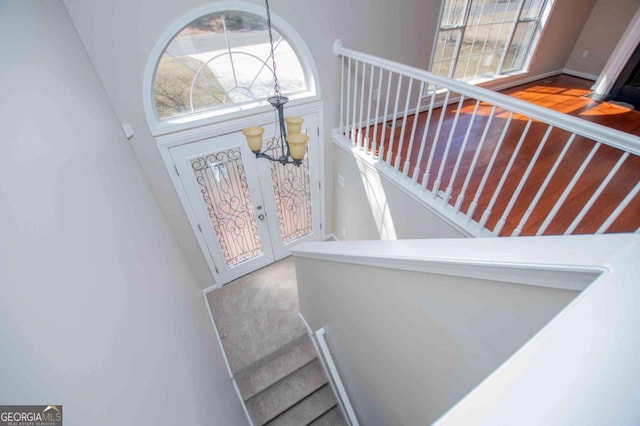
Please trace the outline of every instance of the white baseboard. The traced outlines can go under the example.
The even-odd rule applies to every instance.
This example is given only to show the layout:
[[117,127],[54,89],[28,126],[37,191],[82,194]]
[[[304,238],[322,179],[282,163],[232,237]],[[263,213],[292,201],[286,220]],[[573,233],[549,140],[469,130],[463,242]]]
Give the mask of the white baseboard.
[[217,325],[213,316],[213,314],[207,298],[207,293],[211,287],[208,289],[203,290],[203,294],[204,302],[206,306],[211,322],[213,326],[215,336],[221,351],[226,368],[242,407],[246,417],[250,426],[253,426],[253,422],[247,408],[243,398],[238,387],[237,383],[230,366],[218,329]]
[[214,283],[214,284],[202,290],[205,295],[212,291],[221,287],[221,285]]
[[535,81],[558,75],[563,73],[562,69],[556,70],[544,73],[532,75],[527,75],[524,73],[493,80],[477,86],[485,88],[495,91],[501,91],[512,87],[529,83]]
[[598,78],[598,76],[596,75],[591,74],[566,68],[565,68],[561,71],[565,74],[585,79],[592,80],[595,82]]

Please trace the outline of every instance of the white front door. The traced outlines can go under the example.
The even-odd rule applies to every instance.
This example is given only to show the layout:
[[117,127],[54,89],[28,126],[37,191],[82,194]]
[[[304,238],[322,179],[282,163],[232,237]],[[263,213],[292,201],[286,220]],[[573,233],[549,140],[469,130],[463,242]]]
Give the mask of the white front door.
[[[305,127],[310,137],[308,151],[302,166],[284,165],[257,158],[247,147],[243,134],[239,131],[172,148],[170,152],[195,219],[194,229],[201,233],[206,246],[202,248],[215,266],[216,283],[223,284],[289,255],[291,245],[307,240],[321,240],[320,221],[320,193],[319,186],[317,121],[314,114],[305,118]],[[274,134],[275,125],[266,123],[265,128],[265,140]],[[270,148],[270,155],[278,156],[279,146]]]

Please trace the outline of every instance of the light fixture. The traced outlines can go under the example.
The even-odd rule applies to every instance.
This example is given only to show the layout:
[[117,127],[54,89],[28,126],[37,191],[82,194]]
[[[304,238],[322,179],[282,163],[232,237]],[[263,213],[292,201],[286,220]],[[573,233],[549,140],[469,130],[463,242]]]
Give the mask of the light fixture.
[[302,133],[302,126],[303,118],[295,116],[284,117],[284,105],[290,100],[286,97],[281,95],[279,83],[276,72],[276,65],[274,51],[274,43],[272,33],[271,18],[268,0],[265,0],[267,15],[267,21],[270,45],[270,55],[272,62],[272,67],[274,83],[274,96],[268,98],[268,102],[273,106],[277,117],[277,124],[276,133],[267,148],[268,149],[280,143],[282,156],[276,157],[267,154],[267,150],[262,151],[264,127],[258,126],[250,126],[242,130],[246,138],[249,148],[256,156],[256,158],[263,158],[283,164],[293,164],[299,167],[304,157],[308,140],[308,135]]

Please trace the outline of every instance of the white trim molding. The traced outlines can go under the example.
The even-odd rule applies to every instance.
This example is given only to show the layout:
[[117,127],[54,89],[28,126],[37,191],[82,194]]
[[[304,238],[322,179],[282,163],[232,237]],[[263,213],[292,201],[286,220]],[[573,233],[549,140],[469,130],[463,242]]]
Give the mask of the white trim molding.
[[565,74],[572,76],[589,80],[596,81],[598,78],[598,76],[593,74],[585,73],[580,71],[574,70],[568,68],[564,68],[562,72]]
[[233,384],[235,390],[247,419],[250,426],[253,426],[253,422],[243,399],[232,371],[217,327],[210,305],[209,306],[207,295],[212,289],[206,289],[202,291],[205,304],[207,308],[208,313],[213,326],[214,332],[219,346],[222,353],[223,359],[227,368],[228,374]]
[[604,99],[609,93],[618,77],[629,60],[634,51],[640,43],[640,9],[639,7],[632,19],[605,65],[600,75],[592,88],[594,90],[593,99],[600,100]]
[[[473,249],[478,244],[474,241],[482,241],[481,246],[487,246],[486,239],[481,239],[465,239],[468,243],[463,247],[449,239],[377,241],[362,241],[305,243],[293,249],[293,253],[296,257],[416,272],[430,273],[480,279],[486,279],[511,283],[577,291],[583,291],[592,281],[605,272],[605,268],[584,264],[538,262],[523,258],[501,261],[494,259],[495,253],[485,247],[482,254]],[[440,247],[445,250],[455,244],[459,253],[455,259],[444,258],[432,247]],[[533,237],[518,237],[531,242],[531,247],[541,243]],[[499,238],[500,242],[495,244],[497,248],[508,244],[504,238]],[[548,237],[547,244],[554,238],[560,239],[565,237]]]
[[325,329],[321,328],[315,332],[315,337],[319,345],[322,357],[325,361],[329,371],[329,373],[334,383],[341,405],[351,426],[360,426],[353,408],[338,372],[330,350],[324,337],[326,333]]

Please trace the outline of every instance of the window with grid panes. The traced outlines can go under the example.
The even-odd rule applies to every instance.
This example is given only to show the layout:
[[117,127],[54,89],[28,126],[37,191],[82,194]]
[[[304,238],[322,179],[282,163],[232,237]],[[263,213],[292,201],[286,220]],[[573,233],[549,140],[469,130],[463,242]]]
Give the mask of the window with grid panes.
[[445,0],[442,10],[436,47],[432,60],[431,71],[440,75],[468,82],[475,82],[490,79],[509,73],[525,70],[537,42],[541,28],[541,19],[545,10],[550,4],[550,0]]

